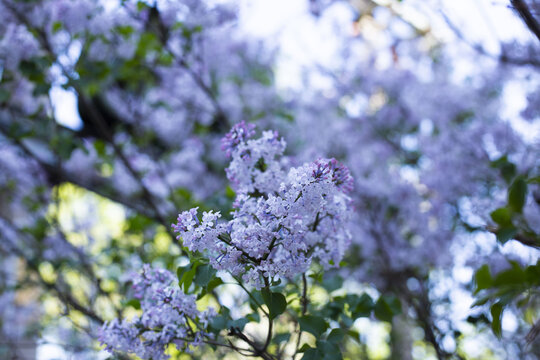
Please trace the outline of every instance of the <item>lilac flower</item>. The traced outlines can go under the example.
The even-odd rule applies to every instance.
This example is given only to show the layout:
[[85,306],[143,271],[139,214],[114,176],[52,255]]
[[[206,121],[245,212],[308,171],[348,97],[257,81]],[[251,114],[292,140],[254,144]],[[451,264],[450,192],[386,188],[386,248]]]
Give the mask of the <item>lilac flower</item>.
[[255,134],[254,130],[255,126],[254,124],[246,124],[243,120],[241,122],[233,126],[231,130],[222,138],[221,142],[222,144],[221,149],[226,152],[227,157],[230,157],[235,148],[241,143],[244,142]]
[[180,349],[202,345],[204,337],[211,337],[203,329],[207,327],[209,322],[216,314],[212,307],[205,311],[199,311],[197,308],[195,295],[186,295],[176,284],[174,275],[163,269],[154,269],[145,264],[141,275],[136,275],[133,280],[134,296],[141,301],[142,316],[134,318],[131,322],[123,320],[115,320],[105,323],[100,331],[99,339],[109,352],[119,351],[133,353],[144,359],[168,359],[165,350],[169,344],[174,344]]
[[346,193],[350,193],[353,189],[353,179],[350,174],[349,169],[342,164],[341,164],[335,159],[333,158],[328,160],[324,159],[320,159],[316,161],[317,168],[313,172],[313,177],[318,180],[326,176],[338,187],[342,189],[342,191]]
[[[180,214],[173,228],[190,250],[202,252],[210,258],[210,263],[215,269],[228,271],[234,275],[242,276],[244,280],[258,288],[263,286],[263,278],[283,277],[290,278],[299,273],[305,272],[314,260],[326,267],[338,264],[342,258],[351,238],[346,226],[351,214],[351,201],[347,194],[352,188],[352,179],[347,168],[334,159],[318,161],[285,171],[279,159],[285,148],[285,142],[273,131],[265,131],[259,139],[246,140],[247,137],[234,137],[239,140],[230,149],[232,160],[226,171],[237,194],[234,205],[236,210],[231,221],[219,223],[220,213],[205,212],[199,220],[196,208]],[[230,133],[224,140],[229,144]]]

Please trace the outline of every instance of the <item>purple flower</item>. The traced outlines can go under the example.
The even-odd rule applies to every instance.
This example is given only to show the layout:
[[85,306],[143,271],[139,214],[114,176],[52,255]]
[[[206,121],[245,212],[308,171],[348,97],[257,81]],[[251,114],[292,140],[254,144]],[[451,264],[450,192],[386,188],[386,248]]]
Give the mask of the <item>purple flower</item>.
[[[99,334],[99,340],[106,346],[106,350],[111,352],[118,351],[133,353],[143,359],[168,359],[165,351],[169,344],[174,344],[180,349],[187,345],[198,346],[203,343],[203,338],[211,336],[203,330],[208,326],[209,322],[216,314],[212,307],[205,311],[198,311],[196,303],[196,295],[187,295],[178,287],[173,274],[166,270],[152,268],[145,263],[142,274],[133,276],[133,288],[136,298],[140,300],[142,315],[134,318],[131,322],[116,319],[103,325]],[[198,324],[201,326],[193,328],[194,324]],[[186,339],[191,339],[191,342],[186,343]]]
[[346,194],[352,190],[353,180],[347,168],[333,159],[323,159],[286,171],[280,158],[285,148],[285,143],[275,131],[264,131],[261,138],[247,140],[246,129],[238,137],[236,128],[245,129],[245,125],[238,124],[226,139],[229,145],[234,138],[234,147],[230,147],[232,160],[226,172],[237,194],[234,204],[233,220],[218,224],[219,213],[205,212],[200,222],[197,217],[197,208],[179,214],[178,223],[173,228],[190,251],[198,251],[209,257],[211,265],[218,270],[226,270],[259,288],[263,285],[262,277],[280,277],[287,278],[306,271],[314,260],[326,267],[338,264],[350,242],[351,236],[347,229],[352,210],[351,200]]
[[221,143],[221,149],[226,152],[227,157],[231,157],[231,155],[234,150],[240,143],[244,142],[255,134],[255,124],[246,124],[245,121],[241,121],[241,122],[233,126],[229,132],[222,138]]

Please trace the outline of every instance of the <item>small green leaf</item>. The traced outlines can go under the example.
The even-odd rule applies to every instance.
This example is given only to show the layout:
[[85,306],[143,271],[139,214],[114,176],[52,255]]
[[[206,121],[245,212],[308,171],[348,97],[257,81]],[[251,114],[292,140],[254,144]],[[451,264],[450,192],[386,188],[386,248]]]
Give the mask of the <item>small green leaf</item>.
[[312,334],[317,338],[318,338],[325,332],[328,327],[327,322],[322,317],[311,315],[307,315],[299,318],[299,322],[301,330],[308,332]]
[[61,22],[58,21],[54,21],[52,25],[52,33],[55,34],[62,29],[63,25]]
[[500,170],[502,176],[506,182],[506,183],[510,183],[515,176],[516,174],[516,165],[508,161],[508,159],[507,155],[504,155],[491,163],[491,166]]
[[305,348],[304,355],[302,358],[302,360],[324,360],[322,351],[318,350],[319,349],[308,347],[310,348],[306,349]]
[[475,301],[471,306],[472,307],[480,306],[485,304],[486,303],[490,300],[491,300],[491,296],[485,296]]
[[203,287],[202,291],[198,294],[197,299],[201,299],[203,297],[207,294],[211,292],[217,287],[223,284],[224,283],[222,279],[218,277],[214,277],[214,278],[210,280],[207,284],[208,285],[200,285]]
[[492,305],[490,310],[492,317],[492,329],[495,335],[500,338],[502,334],[502,330],[501,321],[502,315],[504,308],[502,304],[500,303],[494,303],[496,304]]
[[373,310],[374,306],[374,302],[373,299],[367,294],[365,293],[360,296],[359,301],[357,305],[352,311],[353,318],[363,317],[370,316],[370,315]]
[[329,293],[342,287],[343,283],[343,278],[342,278],[338,275],[333,275],[335,276],[323,278],[322,285]]
[[139,300],[137,299],[132,299],[125,303],[126,306],[130,306],[136,309],[141,309],[141,305]]
[[187,266],[179,266],[177,269],[177,276],[178,280],[182,279],[183,274],[188,270],[189,270],[190,266],[189,265]]
[[475,281],[476,288],[474,293],[476,294],[477,293],[481,290],[489,288],[492,285],[493,281],[490,271],[488,264],[484,265],[478,269],[475,275],[474,281]]
[[398,298],[394,296],[386,295],[382,295],[377,301],[375,305],[374,313],[376,318],[380,320],[385,321],[391,322],[393,316],[397,315],[401,313],[401,304]]
[[359,332],[355,330],[350,329],[347,331],[347,335],[353,339],[358,342],[360,341],[360,334]]
[[257,324],[260,320],[260,315],[256,312],[249,314],[245,317],[251,322],[257,322]]
[[490,214],[491,217],[493,221],[503,227],[512,225],[511,213],[509,209],[505,207],[502,207],[497,209]]
[[343,340],[346,334],[345,330],[344,330],[340,328],[336,328],[331,331],[327,338],[327,341],[338,344]]
[[489,320],[486,315],[482,313],[483,314],[475,315],[470,315],[466,320],[467,322],[472,324],[475,325],[480,323],[484,324],[488,324],[490,323]]
[[268,307],[270,319],[274,319],[285,311],[287,305],[286,298],[281,294],[276,292],[272,292],[267,289],[263,289],[261,292],[265,303]]
[[148,6],[144,1],[138,1],[136,7],[137,7],[137,11],[140,12],[145,9],[149,7]]
[[0,89],[0,103],[2,103],[8,101],[11,96],[11,92],[8,91],[8,90],[1,88]]
[[513,239],[518,232],[518,231],[515,227],[511,226],[510,227],[506,227],[500,228],[497,230],[496,234],[497,242],[498,240],[501,244],[505,244],[508,241]]
[[525,273],[521,267],[517,264],[513,262],[512,267],[497,274],[494,279],[493,284],[498,287],[503,286],[513,286],[522,284],[526,282],[526,277]]
[[225,283],[223,281],[220,277],[214,277],[213,279],[209,281],[206,287],[206,291],[209,292],[210,292],[219,286]]
[[522,178],[517,178],[512,184],[509,189],[508,194],[508,203],[511,209],[516,212],[521,213],[526,200],[527,189],[527,185],[526,181]]
[[116,27],[116,31],[125,38],[129,38],[134,32],[135,31],[133,27],[129,25],[124,25],[126,26],[118,26]]
[[236,195],[235,191],[229,186],[227,186],[225,190],[225,196],[230,199],[234,199]]
[[281,333],[283,334],[278,334],[273,338],[273,342],[278,344],[283,342],[287,342],[290,338],[291,334],[289,333]]
[[[195,277],[197,270],[197,269],[201,263],[198,259],[192,259],[192,262],[186,267],[184,269],[181,273],[182,277],[179,277],[179,284],[180,288],[182,288],[185,293],[187,293]],[[177,269],[177,270],[177,275],[181,274],[179,269]]]
[[183,274],[182,278],[179,283],[180,287],[184,289],[182,290],[186,293],[187,293],[192,283],[196,273],[196,269],[191,269]]
[[527,266],[525,269],[525,276],[528,283],[535,285],[540,285],[540,260],[538,260],[536,265]]
[[100,158],[104,158],[106,155],[106,145],[104,141],[97,139],[96,139],[93,144],[94,148],[95,149],[97,154]]
[[316,345],[317,345],[317,349],[322,352],[324,360],[325,359],[341,360],[342,359],[342,355],[340,350],[338,346],[334,343],[326,341],[323,341],[317,340]]
[[210,324],[211,328],[215,329],[217,331],[227,328],[227,327],[229,323],[230,316],[230,312],[228,308],[224,306],[223,305],[220,309],[220,315],[213,318],[213,319]]
[[339,348],[336,344],[325,341],[316,341],[316,349],[305,345],[302,349],[304,353],[303,360],[324,360],[328,359],[337,360],[341,360],[342,356],[341,352]]
[[237,328],[241,330],[242,330],[249,321],[247,318],[239,318],[241,319],[232,320],[228,322],[227,327],[230,328]]
[[216,274],[216,270],[210,265],[209,264],[205,264],[197,267],[194,279],[194,283],[199,286],[203,287],[207,286],[210,281],[214,278]]

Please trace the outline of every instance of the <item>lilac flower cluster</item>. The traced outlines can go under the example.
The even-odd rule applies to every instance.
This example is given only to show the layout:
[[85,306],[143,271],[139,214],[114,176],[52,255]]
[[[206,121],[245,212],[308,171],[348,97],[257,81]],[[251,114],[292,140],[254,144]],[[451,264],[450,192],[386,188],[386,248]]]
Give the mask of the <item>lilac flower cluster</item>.
[[133,281],[133,290],[135,298],[140,301],[142,315],[129,321],[116,319],[103,325],[100,331],[99,339],[109,352],[119,351],[136,354],[139,358],[159,360],[169,358],[164,352],[169,344],[173,344],[180,349],[189,350],[188,345],[197,346],[201,344],[204,337],[212,336],[202,330],[215,315],[215,311],[211,308],[202,312],[197,309],[195,295],[187,295],[175,284],[175,276],[166,270],[160,269],[153,269],[146,264],[141,275],[136,275]]
[[351,213],[351,200],[347,194],[352,190],[353,181],[347,168],[333,159],[322,159],[285,171],[283,164],[279,159],[285,148],[285,143],[274,131],[265,131],[260,139],[248,139],[253,133],[253,127],[240,122],[223,140],[223,148],[232,158],[227,174],[237,195],[234,205],[233,220],[226,222],[217,222],[222,214],[212,211],[204,212],[200,219],[196,208],[181,213],[173,227],[190,251],[204,252],[209,256],[211,265],[218,270],[226,270],[259,288],[263,286],[263,279],[278,277],[288,278],[306,271],[314,259],[325,267],[338,264],[352,239],[347,226]]

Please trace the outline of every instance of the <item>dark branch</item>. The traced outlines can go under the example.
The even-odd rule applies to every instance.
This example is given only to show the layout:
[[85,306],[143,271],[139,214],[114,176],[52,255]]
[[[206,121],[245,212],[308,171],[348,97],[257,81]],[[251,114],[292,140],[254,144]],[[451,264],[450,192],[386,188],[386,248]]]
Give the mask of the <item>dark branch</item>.
[[532,14],[530,10],[528,5],[522,0],[511,0],[514,9],[516,10],[523,21],[527,26],[532,33],[536,36],[539,41],[540,39],[540,25],[536,19]]

